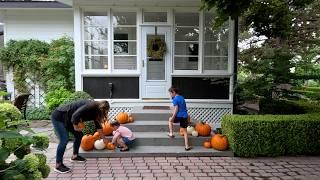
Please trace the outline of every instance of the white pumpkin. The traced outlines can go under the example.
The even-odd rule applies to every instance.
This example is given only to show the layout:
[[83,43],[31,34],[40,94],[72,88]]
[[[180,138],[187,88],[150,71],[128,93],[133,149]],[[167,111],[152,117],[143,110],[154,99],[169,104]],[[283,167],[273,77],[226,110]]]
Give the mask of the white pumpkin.
[[197,131],[193,131],[192,134],[192,136],[196,136],[197,137],[198,136],[198,132]]
[[103,140],[104,139],[99,139],[101,140],[96,140],[94,144],[95,149],[100,150],[104,149],[105,148],[105,144]]
[[188,126],[187,128],[187,132],[188,134],[192,134],[193,130],[194,132],[195,130],[193,126]]

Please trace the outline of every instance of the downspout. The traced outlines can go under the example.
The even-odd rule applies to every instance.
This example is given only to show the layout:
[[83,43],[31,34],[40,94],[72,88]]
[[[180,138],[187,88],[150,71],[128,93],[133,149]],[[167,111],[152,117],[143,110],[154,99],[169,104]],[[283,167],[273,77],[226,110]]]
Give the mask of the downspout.
[[234,53],[234,62],[233,79],[233,88],[234,86],[233,95],[233,113],[234,115],[236,111],[237,101],[236,103],[237,99],[236,97],[237,89],[237,82],[238,64],[238,39],[239,31],[238,33],[239,19],[237,18],[235,18],[234,23],[234,50],[233,55]]

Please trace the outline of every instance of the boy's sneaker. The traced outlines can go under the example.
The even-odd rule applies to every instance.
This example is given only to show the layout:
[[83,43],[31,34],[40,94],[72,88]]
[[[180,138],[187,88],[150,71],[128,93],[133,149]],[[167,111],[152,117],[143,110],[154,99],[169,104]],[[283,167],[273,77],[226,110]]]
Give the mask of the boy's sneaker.
[[71,171],[71,169],[67,167],[63,164],[62,164],[58,167],[54,168],[54,171],[60,173],[65,174],[63,173],[67,173]]
[[77,156],[76,158],[72,158],[71,156],[70,161],[72,162],[81,162],[81,163],[86,161],[86,159],[78,155]]

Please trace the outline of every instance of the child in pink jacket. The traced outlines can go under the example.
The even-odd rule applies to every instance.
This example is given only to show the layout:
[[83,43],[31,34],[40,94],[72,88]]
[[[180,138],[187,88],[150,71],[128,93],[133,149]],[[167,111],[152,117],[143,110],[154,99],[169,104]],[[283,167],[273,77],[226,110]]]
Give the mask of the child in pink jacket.
[[135,138],[132,131],[126,127],[122,126],[117,120],[112,120],[110,123],[111,127],[115,130],[113,132],[113,136],[112,143],[118,145],[118,148],[120,145],[120,151],[128,151],[129,149],[128,145],[131,145],[134,141]]

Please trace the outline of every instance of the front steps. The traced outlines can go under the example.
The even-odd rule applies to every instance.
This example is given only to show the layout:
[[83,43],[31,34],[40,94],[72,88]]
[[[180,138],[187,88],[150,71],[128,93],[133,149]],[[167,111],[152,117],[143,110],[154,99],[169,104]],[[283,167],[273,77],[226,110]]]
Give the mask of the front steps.
[[[143,109],[143,107],[134,107],[131,113],[134,119],[133,123],[126,124],[124,125],[133,131],[136,138],[134,143],[130,149],[130,151],[124,152],[120,152],[118,148],[114,151],[108,150],[102,150],[84,151],[80,148],[80,155],[84,157],[90,158],[107,157],[134,157],[141,156],[145,157],[160,156],[170,156],[174,157],[189,156],[233,156],[233,153],[230,151],[218,151],[211,148],[209,149],[203,148],[202,145],[203,141],[211,137],[194,137],[190,135],[188,136],[189,144],[194,148],[189,151],[184,151],[184,141],[183,136],[179,136],[179,124],[174,124],[175,138],[171,138],[167,136],[168,128],[168,119],[171,115],[171,110],[167,110]],[[108,137],[112,139],[112,136]]]

